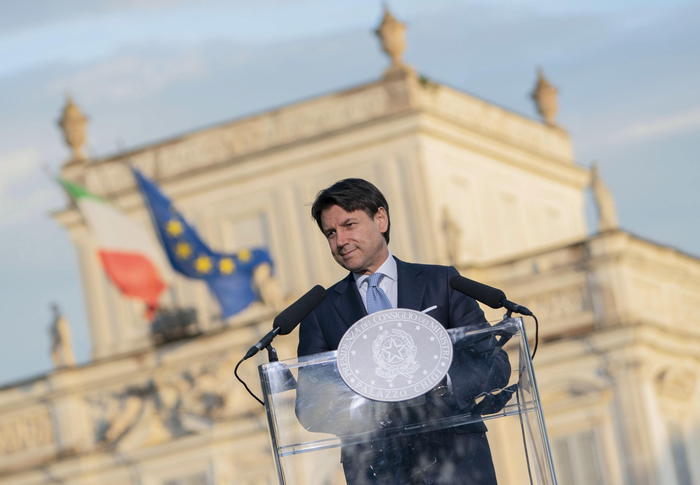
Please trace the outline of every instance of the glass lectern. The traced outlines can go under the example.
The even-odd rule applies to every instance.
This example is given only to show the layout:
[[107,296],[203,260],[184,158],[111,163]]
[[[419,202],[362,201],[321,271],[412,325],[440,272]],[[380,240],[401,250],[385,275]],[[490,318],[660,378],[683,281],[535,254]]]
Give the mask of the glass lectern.
[[[508,318],[487,328],[469,331],[461,328],[448,330],[453,345],[454,359],[449,375],[440,384],[423,395],[403,401],[387,402],[369,399],[354,392],[339,375],[336,351],[265,364],[259,367],[273,453],[280,484],[295,485],[346,484],[341,456],[360,450],[382,450],[385,467],[393,467],[392,457],[402,458],[404,450],[435,436],[450,436],[458,448],[466,434],[485,429],[498,485],[556,485],[555,473],[524,327],[521,318]],[[508,364],[503,385],[496,388],[479,388],[479,381],[486,382],[494,356],[505,357]],[[468,395],[459,390],[464,382],[469,382],[470,391]],[[425,466],[454,466],[449,463],[429,463]],[[398,448],[398,454],[386,452],[393,446]],[[477,358],[481,365],[471,365]],[[456,360],[463,364],[455,367]]]

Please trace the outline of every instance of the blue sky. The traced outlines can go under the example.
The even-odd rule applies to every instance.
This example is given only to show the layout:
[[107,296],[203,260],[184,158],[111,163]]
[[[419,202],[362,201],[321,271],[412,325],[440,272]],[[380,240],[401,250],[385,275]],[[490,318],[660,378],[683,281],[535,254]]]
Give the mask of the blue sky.
[[[89,358],[87,326],[75,255],[67,235],[47,214],[65,205],[65,195],[46,177],[44,167],[55,172],[68,155],[55,123],[68,92],[90,117],[88,152],[97,157],[156,141],[258,111],[376,79],[387,64],[372,33],[383,9],[379,1],[263,0],[259,2],[186,0],[38,0],[31,2],[4,2],[0,8],[0,175],[0,281],[5,335],[0,347],[3,357],[0,384],[49,370],[49,303],[58,302],[73,325],[78,357],[83,362]],[[560,91],[560,124],[572,134],[578,163],[587,166],[595,160],[616,198],[622,227],[646,238],[700,256],[700,216],[700,92],[700,4],[686,1],[446,1],[389,1],[392,12],[409,25],[406,60],[424,75],[528,116],[536,116],[529,95],[539,65]]]

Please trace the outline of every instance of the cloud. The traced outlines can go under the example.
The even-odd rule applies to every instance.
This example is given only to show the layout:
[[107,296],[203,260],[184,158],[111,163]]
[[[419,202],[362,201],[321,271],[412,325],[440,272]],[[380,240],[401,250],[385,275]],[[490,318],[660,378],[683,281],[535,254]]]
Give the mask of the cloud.
[[0,156],[2,163],[0,163],[0,193],[4,193],[6,189],[15,183],[24,179],[36,170],[39,166],[39,154],[37,150],[29,148],[17,150],[4,156]]
[[207,72],[206,64],[196,51],[190,50],[178,56],[168,55],[164,56],[129,54],[124,54],[89,66],[83,69],[56,79],[48,85],[49,94],[61,95],[66,92],[75,93],[86,102],[97,100],[126,101],[145,97],[161,90],[170,84],[204,77]]
[[0,31],[6,34],[18,31],[30,29],[45,25],[55,24],[65,21],[70,21],[79,18],[94,18],[116,12],[128,10],[140,10],[166,8],[171,9],[181,4],[192,3],[192,0],[74,0],[59,2],[52,0],[33,0],[29,2],[12,2],[11,8],[4,8],[0,17]]
[[[620,149],[628,150],[641,146],[650,147],[649,143],[662,143],[677,136],[683,136],[700,131],[700,106],[678,108],[672,112],[659,112],[652,107],[645,109],[643,113],[638,112],[634,113],[634,107],[627,105],[619,107],[619,112],[604,116],[592,116],[579,124],[576,139],[581,152],[586,153],[585,158],[597,158],[607,153],[613,153],[618,154]],[[647,152],[647,158],[652,155]]]
[[22,221],[35,214],[46,211],[57,203],[58,191],[42,179],[40,168],[41,159],[38,151],[34,149],[20,149],[0,157],[0,217],[0,227],[9,225]]
[[693,130],[700,130],[700,106],[687,110],[680,111],[653,119],[640,122],[636,122],[620,130],[614,138],[619,142],[633,142],[645,139],[660,138],[683,133]]

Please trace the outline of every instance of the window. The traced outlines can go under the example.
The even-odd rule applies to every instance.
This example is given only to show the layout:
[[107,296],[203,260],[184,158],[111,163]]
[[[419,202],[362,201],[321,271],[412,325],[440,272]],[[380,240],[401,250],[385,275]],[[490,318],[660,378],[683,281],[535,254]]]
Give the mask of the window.
[[181,478],[164,480],[163,485],[210,485],[206,472],[201,472]]
[[692,485],[692,479],[684,437],[680,426],[676,423],[670,423],[668,427],[669,431],[669,437],[673,458],[674,468],[678,485]]
[[606,481],[597,439],[594,430],[588,430],[571,434],[554,439],[553,444],[553,452],[557,476],[559,483],[574,485],[605,484]]

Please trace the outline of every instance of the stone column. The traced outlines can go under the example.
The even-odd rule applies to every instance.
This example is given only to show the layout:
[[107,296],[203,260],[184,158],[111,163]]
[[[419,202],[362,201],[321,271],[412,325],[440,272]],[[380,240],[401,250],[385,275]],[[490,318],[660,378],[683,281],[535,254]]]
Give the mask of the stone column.
[[[94,446],[94,439],[92,425],[88,406],[82,394],[78,392],[57,392],[51,402],[54,421],[54,428],[58,447],[59,455],[71,455],[87,451]],[[49,386],[55,391],[64,390],[67,386],[80,385],[83,378],[79,370],[66,370],[52,374],[48,379]]]
[[613,351],[609,370],[611,379],[614,386],[614,420],[617,426],[617,433],[626,469],[622,471],[627,485],[639,485],[673,484],[676,480],[672,470],[661,466],[664,461],[662,455],[666,441],[661,414],[654,391],[650,369],[638,356],[622,355],[625,350]]

